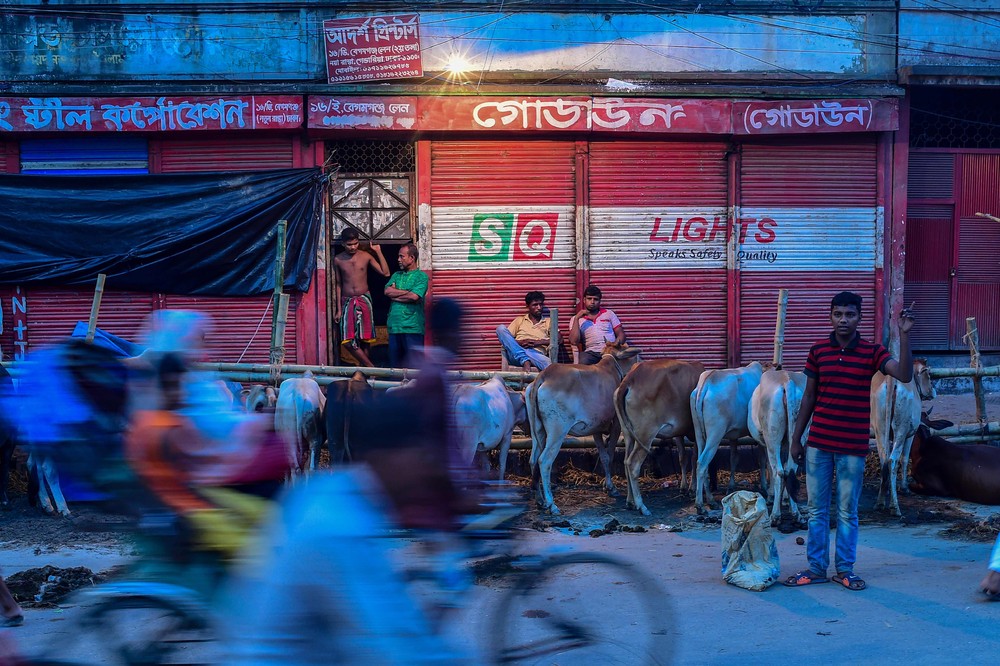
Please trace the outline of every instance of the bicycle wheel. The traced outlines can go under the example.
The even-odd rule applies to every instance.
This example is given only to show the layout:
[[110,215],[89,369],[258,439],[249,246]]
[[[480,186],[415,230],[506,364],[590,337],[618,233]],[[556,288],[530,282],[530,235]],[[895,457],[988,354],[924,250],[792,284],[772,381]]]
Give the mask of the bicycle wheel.
[[553,556],[520,574],[498,603],[495,623],[491,629],[490,660],[497,664],[602,664],[656,665],[671,663],[673,642],[668,632],[672,627],[672,606],[667,595],[655,580],[631,564],[602,554],[580,553]]
[[146,666],[170,664],[207,664],[213,662],[210,643],[214,642],[214,636],[203,608],[168,596],[124,594],[110,597],[93,606],[83,621],[86,628],[104,639],[106,648],[113,653],[120,663],[129,666]]

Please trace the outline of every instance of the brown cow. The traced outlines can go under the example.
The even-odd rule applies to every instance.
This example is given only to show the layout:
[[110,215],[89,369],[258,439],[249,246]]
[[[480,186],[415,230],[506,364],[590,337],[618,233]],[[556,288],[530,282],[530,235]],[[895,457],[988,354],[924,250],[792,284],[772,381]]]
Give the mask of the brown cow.
[[[639,349],[610,343],[604,347],[601,360],[596,365],[553,364],[543,370],[524,392],[532,440],[531,463],[533,475],[533,485],[538,493],[539,503],[553,514],[560,513],[552,497],[550,480],[551,470],[566,435],[582,436],[593,435],[606,473],[606,488],[611,495],[616,493],[611,478],[611,459],[620,430],[614,407],[614,392],[624,376],[638,360]],[[609,432],[608,441],[603,438]]]
[[343,463],[345,458],[350,462],[355,459],[355,453],[351,449],[352,417],[360,405],[367,405],[373,399],[374,391],[361,371],[356,371],[348,380],[334,381],[327,386],[326,429],[331,465]]
[[915,434],[911,450],[911,459],[913,480],[909,486],[912,491],[919,494],[949,497],[986,505],[1000,505],[1000,448],[987,445],[962,445],[953,443],[937,435],[931,435],[927,426],[922,424]]
[[625,466],[628,483],[627,507],[633,507],[645,515],[651,515],[642,498],[638,480],[643,462],[650,452],[654,440],[658,438],[695,438],[690,406],[690,397],[705,369],[702,363],[665,359],[658,359],[639,363],[630,370],[614,393],[614,406],[625,440]]

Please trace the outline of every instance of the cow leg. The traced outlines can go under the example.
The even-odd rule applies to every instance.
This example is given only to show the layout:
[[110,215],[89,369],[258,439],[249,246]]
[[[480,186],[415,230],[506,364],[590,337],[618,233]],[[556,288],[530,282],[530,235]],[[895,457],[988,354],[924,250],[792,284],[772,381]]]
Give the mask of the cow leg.
[[560,512],[554,501],[551,489],[551,472],[563,441],[568,432],[568,428],[566,431],[554,432],[549,431],[546,438],[545,445],[538,457],[537,472],[540,478],[541,496],[541,506],[553,515],[559,515]]
[[899,437],[894,432],[894,438],[889,463],[889,492],[890,510],[893,516],[902,516],[899,505],[897,491],[897,470],[901,454],[905,446],[905,439],[901,442]]
[[44,456],[39,463],[34,466],[38,476],[39,488],[39,501],[44,512],[51,515],[57,512],[64,517],[70,516],[70,511],[62,494],[57,471],[50,457]]
[[768,479],[769,475],[773,479],[773,472],[767,454],[766,447],[755,446],[755,456],[757,460],[759,471],[759,483],[760,493],[766,497],[769,493],[771,484]]
[[594,433],[594,439],[598,449],[599,456],[605,471],[605,488],[608,494],[613,497],[617,497],[621,495],[616,489],[613,484],[611,472],[613,456],[621,430],[616,421],[612,426],[610,433],[606,436],[600,433]]
[[680,469],[680,488],[681,492],[690,492],[690,483],[693,479],[689,480],[687,473],[687,464],[690,460],[690,456],[686,455],[684,437],[676,437],[672,440],[676,449],[679,471]]
[[499,450],[499,480],[503,481],[505,477],[506,467],[509,453],[512,442],[513,431],[508,431],[504,436],[500,443]]
[[738,440],[730,440],[730,476],[727,488],[728,493],[733,493],[736,489],[736,473],[739,461],[739,447]]
[[880,464],[879,481],[879,488],[877,498],[874,505],[874,509],[885,509],[887,502],[886,497],[889,484],[888,482],[889,464],[888,459]]
[[708,480],[709,468],[718,450],[721,438],[712,433],[707,433],[704,448],[699,447],[695,480],[695,502],[698,513],[706,513],[706,504],[709,509],[714,508],[714,499],[706,486]]
[[634,508],[646,517],[652,514],[644,504],[638,480],[641,473],[641,467],[648,454],[647,449],[626,433],[625,438],[625,467],[628,484],[628,490],[626,504],[626,508]]
[[910,435],[906,440],[902,454],[899,460],[901,485],[898,487],[898,491],[905,495],[910,495],[909,482],[911,478],[909,475],[909,470],[910,456],[914,435]]

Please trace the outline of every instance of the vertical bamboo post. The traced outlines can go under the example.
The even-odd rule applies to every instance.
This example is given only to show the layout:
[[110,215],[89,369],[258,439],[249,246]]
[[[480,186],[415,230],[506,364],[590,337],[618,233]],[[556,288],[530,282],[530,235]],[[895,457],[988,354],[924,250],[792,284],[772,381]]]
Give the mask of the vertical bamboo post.
[[784,337],[789,292],[788,289],[780,289],[777,304],[777,316],[774,336],[773,361],[775,367],[781,367],[783,357]]
[[289,303],[289,294],[281,293],[278,297],[276,309],[277,315],[276,323],[272,341],[271,354],[270,361],[272,365],[275,385],[277,385],[277,372],[279,367],[284,363],[285,351],[285,333],[287,325],[287,319]]
[[275,282],[274,287],[274,295],[272,303],[272,321],[271,354],[273,358],[281,342],[277,337],[279,307],[283,293],[287,220],[279,220],[276,232]]
[[97,281],[95,289],[86,337],[86,342],[93,343],[96,332],[99,311],[105,287],[106,275],[102,273],[97,276]]
[[[970,351],[970,366],[977,370],[981,368],[981,359],[979,349],[979,345],[978,330],[975,317],[967,317],[966,322],[967,333],[965,337],[967,341]],[[977,374],[972,377],[976,409],[976,416],[980,425],[984,427],[988,421],[986,411],[982,376]]]
[[549,358],[552,363],[558,362],[559,342],[558,315],[558,308],[550,308],[550,335]]

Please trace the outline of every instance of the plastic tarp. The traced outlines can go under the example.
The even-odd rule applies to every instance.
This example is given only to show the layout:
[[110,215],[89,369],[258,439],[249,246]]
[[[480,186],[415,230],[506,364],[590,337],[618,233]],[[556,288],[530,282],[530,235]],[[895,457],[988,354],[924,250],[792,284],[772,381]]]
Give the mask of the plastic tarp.
[[5,241],[0,257],[0,284],[92,287],[99,272],[107,275],[107,289],[187,295],[246,296],[263,294],[274,289],[277,222],[287,219],[284,290],[306,292],[315,269],[321,219],[322,174],[319,169],[292,169],[275,171],[125,176],[0,176],[0,237]]
[[779,560],[776,544],[772,533],[766,501],[761,494],[749,491],[737,491],[726,496],[723,500],[723,512],[721,536],[722,546],[722,574],[726,582],[749,590],[762,591],[777,581],[780,575]]

